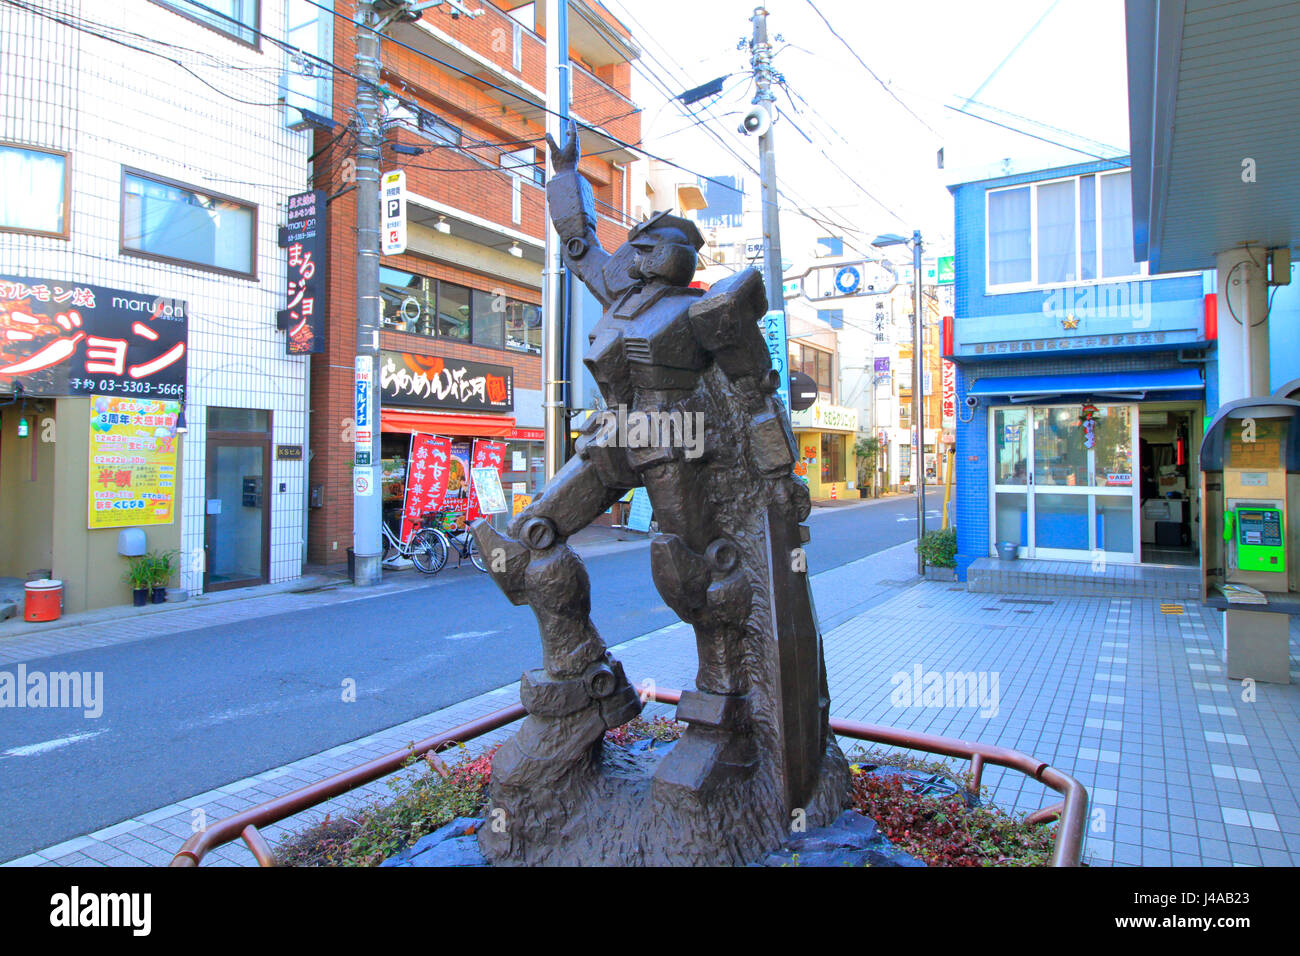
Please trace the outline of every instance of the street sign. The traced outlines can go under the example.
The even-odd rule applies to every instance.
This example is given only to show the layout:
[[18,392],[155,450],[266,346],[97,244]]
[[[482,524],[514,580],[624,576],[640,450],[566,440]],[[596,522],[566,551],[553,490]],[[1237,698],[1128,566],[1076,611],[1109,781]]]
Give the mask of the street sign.
[[790,370],[789,375],[790,399],[791,403],[790,408],[794,413],[811,407],[816,401],[818,396],[818,387],[815,381],[805,373],[795,370]]
[[406,188],[404,171],[397,171],[384,174],[381,180],[381,250],[383,255],[396,255],[405,252],[407,243]]
[[[802,292],[811,302],[817,302],[856,296],[882,295],[893,290],[898,282],[891,268],[884,263],[870,260],[855,260],[814,265],[798,278]],[[795,280],[787,279],[787,283]]]
[[770,311],[765,314],[763,321],[763,332],[769,351],[773,368],[780,374],[781,383],[777,393],[788,411],[790,407],[790,379],[788,365],[789,360],[786,316],[784,311]]

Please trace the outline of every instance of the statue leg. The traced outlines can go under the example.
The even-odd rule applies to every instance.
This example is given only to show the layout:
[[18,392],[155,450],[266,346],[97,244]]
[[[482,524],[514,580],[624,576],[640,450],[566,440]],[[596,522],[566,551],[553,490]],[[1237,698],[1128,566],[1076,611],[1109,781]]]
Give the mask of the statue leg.
[[537,619],[542,643],[543,666],[522,675],[520,699],[529,714],[517,733],[504,744],[493,760],[492,808],[505,810],[507,825],[499,831],[485,828],[480,837],[485,849],[494,857],[510,856],[522,848],[515,841],[534,828],[509,825],[509,820],[540,818],[562,812],[565,788],[589,786],[605,730],[625,723],[640,712],[641,702],[618,662],[611,657],[590,619],[590,583],[583,561],[565,544],[568,538],[626,493],[626,488],[609,487],[592,458],[580,455],[571,459],[530,506],[512,520],[504,536],[482,518],[471,526],[489,572],[513,603],[530,605]]
[[678,511],[655,509],[662,533],[651,545],[652,575],[665,602],[685,621],[692,625],[696,636],[698,660],[696,689],[683,693],[676,716],[690,726],[654,776],[660,794],[701,799],[722,782],[746,776],[758,760],[752,730],[747,677],[743,665],[745,623],[750,610],[751,588],[743,570],[737,545],[717,530],[706,496],[703,467],[691,462],[671,461],[649,468],[642,475],[653,501],[685,503]]

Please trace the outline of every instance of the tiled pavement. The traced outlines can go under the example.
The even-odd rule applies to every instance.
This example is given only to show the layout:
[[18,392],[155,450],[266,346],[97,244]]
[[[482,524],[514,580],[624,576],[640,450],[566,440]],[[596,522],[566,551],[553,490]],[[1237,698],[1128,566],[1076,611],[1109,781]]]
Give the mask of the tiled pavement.
[[[1223,675],[1219,613],[1186,601],[1168,615],[1155,600],[1008,596],[967,592],[961,585],[916,581],[912,547],[908,543],[814,577],[814,593],[823,625],[833,710],[837,716],[1004,745],[1028,752],[1075,776],[1090,790],[1091,812],[1086,856],[1095,865],[1300,865],[1300,804],[1286,782],[1300,776],[1300,685],[1257,685],[1252,696]],[[158,865],[166,862],[197,825],[225,816],[517,701],[517,684],[489,692],[433,714],[16,860],[17,865]],[[635,682],[651,679],[666,687],[689,687],[695,668],[693,636],[680,623],[614,647]],[[1013,771],[989,768],[984,775],[995,802],[1008,809],[1032,810],[1055,801],[1055,793]],[[267,830],[271,843],[329,812],[337,817],[362,800],[387,794],[382,780]],[[983,675],[983,701],[928,700],[929,672]],[[236,843],[209,854],[204,865],[253,865],[252,856]],[[480,741],[482,747],[508,733],[508,729]],[[919,668],[917,699],[908,699]]]

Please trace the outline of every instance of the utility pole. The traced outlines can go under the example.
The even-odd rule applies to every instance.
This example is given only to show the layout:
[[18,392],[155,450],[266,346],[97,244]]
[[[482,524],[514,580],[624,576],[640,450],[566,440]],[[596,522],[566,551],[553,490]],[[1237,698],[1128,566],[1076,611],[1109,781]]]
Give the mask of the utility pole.
[[[564,399],[564,357],[570,345],[565,334],[564,309],[571,306],[571,299],[564,295],[565,268],[562,256],[563,249],[551,219],[548,200],[546,214],[547,230],[545,251],[543,341],[544,382],[543,389],[545,479],[549,481],[564,464],[566,456],[568,422]],[[547,35],[546,50],[546,131],[556,143],[563,145],[568,134],[570,97],[570,69],[568,35],[569,0],[546,0]]]
[[[922,242],[920,230],[914,230],[912,239],[913,255],[913,300],[914,312],[913,347],[913,420],[916,431],[916,456],[914,462],[914,473],[917,477],[917,502],[918,546],[925,536],[924,409],[924,364],[922,360],[923,337],[922,330]],[[919,546],[917,552],[918,574],[924,575],[925,560]]]
[[751,59],[757,90],[753,103],[767,111],[768,120],[759,140],[765,280],[770,311],[784,312],[784,302],[779,220],[779,197],[776,174],[773,123],[775,116],[775,96],[772,92],[771,48],[768,40],[767,23],[768,10],[762,6],[755,8],[752,19],[753,33]]
[[353,545],[355,566],[354,585],[363,586],[379,585],[382,575],[382,494],[379,487],[380,467],[375,449],[380,428],[380,404],[378,374],[380,312],[382,308],[379,285],[380,247],[380,162],[381,132],[379,16],[375,0],[358,0],[355,63],[357,77],[355,99],[358,127],[356,174],[357,258],[356,263],[355,450],[353,469]]

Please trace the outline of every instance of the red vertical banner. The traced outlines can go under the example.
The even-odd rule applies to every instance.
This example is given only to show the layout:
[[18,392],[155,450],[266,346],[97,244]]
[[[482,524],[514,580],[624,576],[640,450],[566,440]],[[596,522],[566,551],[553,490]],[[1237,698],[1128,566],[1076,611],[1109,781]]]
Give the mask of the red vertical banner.
[[416,433],[412,435],[407,469],[406,486],[401,529],[401,539],[406,542],[412,533],[419,528],[423,515],[441,508],[447,491],[450,468],[450,442],[448,438]]
[[[474,439],[471,460],[471,468],[494,466],[500,475],[502,469],[507,445],[503,442],[479,439]],[[469,505],[467,519],[471,521],[480,516],[478,497],[472,481],[469,481]]]

